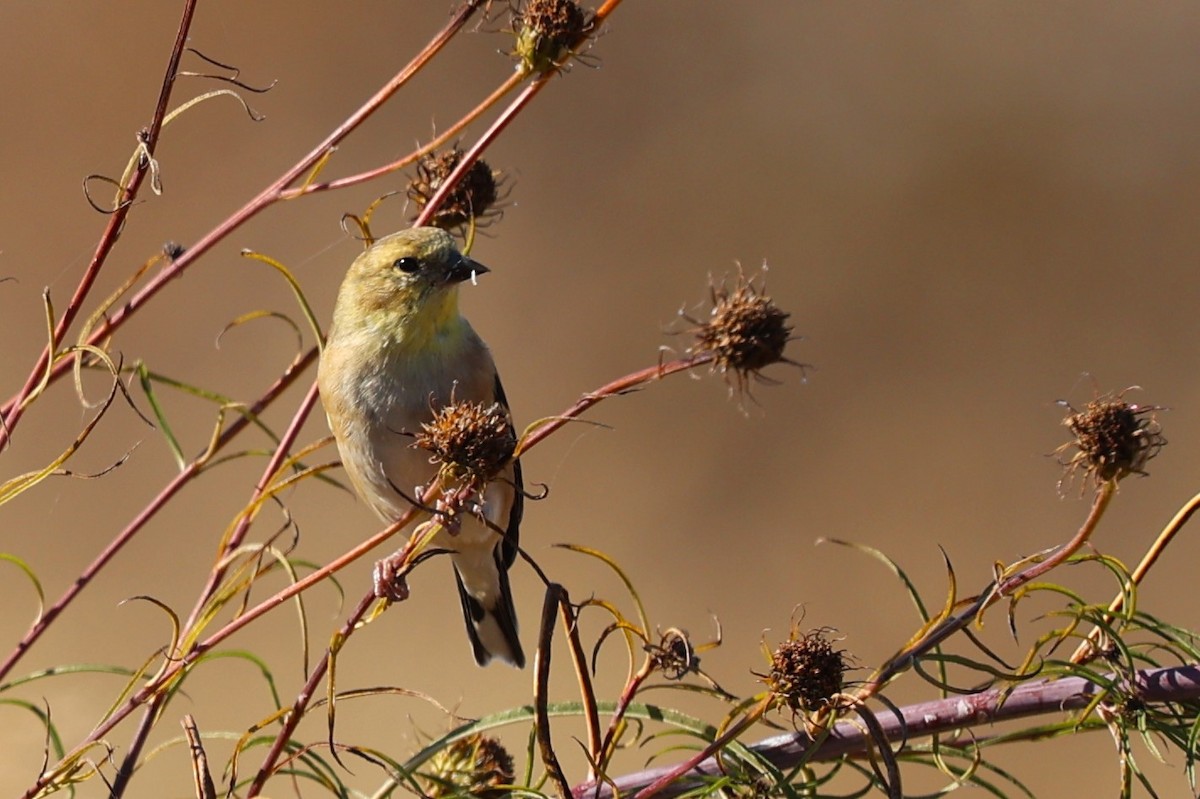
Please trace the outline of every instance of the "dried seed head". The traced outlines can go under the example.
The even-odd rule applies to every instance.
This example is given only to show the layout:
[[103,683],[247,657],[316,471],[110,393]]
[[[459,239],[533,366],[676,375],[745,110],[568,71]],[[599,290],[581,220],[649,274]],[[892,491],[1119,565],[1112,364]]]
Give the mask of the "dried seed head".
[[430,772],[425,775],[429,798],[435,799],[468,796],[484,799],[499,799],[507,793],[501,786],[513,785],[514,765],[512,757],[496,739],[477,734],[456,741],[436,754],[430,761]]
[[542,73],[561,68],[572,55],[572,48],[592,28],[594,13],[582,9],[574,0],[527,0],[522,7],[513,12],[513,26],[516,37],[515,54],[520,60],[522,69],[531,73]]
[[[1107,394],[1090,401],[1081,412],[1072,408],[1062,422],[1076,438],[1055,450],[1066,470],[1059,482],[1060,490],[1080,472],[1084,474],[1084,487],[1089,479],[1097,485],[1112,480],[1120,480],[1132,473],[1145,475],[1144,466],[1166,443],[1154,412],[1164,409],[1159,406],[1140,406],[1124,402],[1122,394]],[[1068,459],[1062,459],[1070,449],[1076,450]]]
[[685,315],[685,319],[698,326],[692,330],[695,341],[688,354],[711,353],[714,357],[714,370],[723,373],[739,389],[744,390],[751,378],[762,380],[761,370],[771,364],[780,362],[796,364],[783,355],[786,345],[791,339],[792,328],[787,322],[789,314],[778,308],[759,286],[739,272],[735,285],[731,290],[725,282],[710,285],[712,306],[708,320],[702,322]]
[[485,407],[482,403],[453,402],[436,411],[432,421],[422,425],[422,432],[416,436],[416,445],[432,453],[430,462],[440,465],[443,478],[450,482],[462,479],[485,482],[495,476],[513,456],[516,444],[516,437],[506,409],[497,402]]
[[841,692],[847,664],[842,651],[833,649],[828,639],[830,628],[819,628],[804,634],[793,633],[772,654],[769,674],[761,675],[779,704],[785,705],[795,712],[811,711],[828,704]]
[[723,789],[720,793],[736,799],[777,799],[795,794],[794,786],[788,785],[786,790],[768,774],[763,773],[749,780],[739,779],[733,779]]
[[659,644],[646,646],[655,668],[660,670],[666,680],[681,680],[686,675],[699,670],[699,659],[686,631],[678,628],[668,628],[660,637]]
[[[499,173],[493,171],[484,160],[480,159],[475,161],[441,203],[427,224],[447,230],[455,230],[474,220],[477,225],[499,215],[500,211],[494,207],[499,197]],[[465,153],[456,145],[451,148],[422,156],[417,165],[417,174],[408,183],[407,196],[422,211],[461,161]]]

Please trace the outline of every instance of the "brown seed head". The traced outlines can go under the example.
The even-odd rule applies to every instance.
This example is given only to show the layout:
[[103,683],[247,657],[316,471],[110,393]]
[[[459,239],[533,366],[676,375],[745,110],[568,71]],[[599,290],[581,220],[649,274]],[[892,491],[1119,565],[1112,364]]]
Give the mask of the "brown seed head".
[[[1080,471],[1084,474],[1085,485],[1089,478],[1097,485],[1112,480],[1120,480],[1132,473],[1145,475],[1144,465],[1159,452],[1166,442],[1154,413],[1162,407],[1133,405],[1123,401],[1122,396],[1109,394],[1094,399],[1081,411],[1070,410],[1062,422],[1075,436],[1074,440],[1060,446],[1055,452],[1066,469],[1059,483],[1060,489]],[[1074,448],[1076,453],[1064,461],[1061,457]]]
[[732,290],[725,282],[711,287],[712,307],[707,321],[701,322],[684,316],[698,326],[691,331],[696,338],[689,354],[711,353],[714,357],[714,368],[729,377],[733,375],[738,388],[744,389],[750,378],[763,379],[760,371],[767,366],[777,362],[794,363],[782,355],[791,337],[792,328],[787,322],[789,314],[779,309],[755,282],[740,273]]
[[513,785],[514,773],[513,758],[496,739],[478,733],[456,741],[436,754],[430,761],[430,771],[425,777],[429,798],[436,799],[465,796],[479,797],[483,799],[499,799],[507,793],[500,786]]
[[[478,224],[483,221],[489,221],[500,213],[495,207],[499,194],[498,182],[499,174],[493,171],[484,160],[480,159],[474,162],[454,188],[445,198],[427,223],[431,226],[452,230],[462,227],[473,220]],[[408,183],[407,196],[418,208],[423,210],[461,161],[464,153],[457,145],[451,148],[422,156],[417,165],[417,174]]]
[[528,73],[542,73],[562,67],[572,54],[572,49],[593,25],[593,13],[585,10],[572,0],[527,0],[522,7],[514,11],[513,20],[516,37],[515,53]]
[[771,657],[771,668],[764,680],[778,702],[797,712],[810,711],[827,704],[842,690],[844,674],[847,666],[843,652],[834,650],[827,637],[829,628],[820,628],[798,636],[795,632],[780,644]]
[[430,461],[441,466],[443,477],[452,481],[463,479],[485,482],[495,476],[513,456],[516,444],[514,431],[505,408],[496,402],[486,407],[480,403],[450,403],[439,409],[431,422],[422,425],[422,432],[416,436],[416,445],[432,453]]

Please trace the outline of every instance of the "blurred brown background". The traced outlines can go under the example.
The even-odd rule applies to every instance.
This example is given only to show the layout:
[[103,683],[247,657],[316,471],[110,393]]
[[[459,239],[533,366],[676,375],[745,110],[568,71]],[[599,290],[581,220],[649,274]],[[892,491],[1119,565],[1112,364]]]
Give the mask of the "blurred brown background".
[[[919,621],[898,583],[870,559],[813,541],[834,536],[878,547],[900,560],[935,607],[946,593],[939,544],[953,561],[965,593],[983,586],[992,567],[1068,539],[1086,514],[1087,501],[1055,491],[1060,469],[1045,455],[1066,439],[1056,398],[1084,404],[1095,391],[1142,385],[1129,399],[1172,407],[1162,420],[1170,444],[1143,479],[1127,480],[1094,542],[1130,564],[1196,487],[1200,393],[1196,279],[1200,202],[1200,6],[1190,3],[625,3],[582,64],[550,86],[486,156],[509,175],[510,205],[473,252],[495,271],[464,295],[465,310],[495,351],[519,425],[562,411],[582,393],[657,359],[660,345],[685,347],[674,313],[707,297],[708,278],[769,262],[769,290],[803,337],[788,352],[816,369],[774,368],[742,412],[719,379],[677,379],[602,405],[587,417],[612,429],[573,425],[527,456],[526,480],[550,485],[549,499],[529,507],[522,542],[575,595],[625,600],[617,580],[589,559],[550,549],[554,542],[579,542],[606,551],[629,571],[655,622],[708,638],[716,614],[726,639],[703,663],[730,691],[754,693],[761,643],[785,637],[795,606],[803,605],[803,627],[833,625],[866,673],[906,640]],[[119,175],[152,108],[178,20],[177,2],[0,3],[0,99],[3,109],[0,277],[2,395],[17,391],[45,340],[41,288],[64,307],[105,224],[79,191],[85,174]],[[206,103],[168,127],[159,151],[165,194],[143,196],[87,312],[165,241],[194,242],[302,155],[391,76],[447,17],[448,2],[248,3],[202,2],[190,44],[273,91],[246,97],[266,121],[253,124],[229,97]],[[291,358],[296,340],[284,324],[263,320],[214,338],[231,319],[258,308],[297,314],[289,289],[270,269],[238,257],[241,247],[268,253],[292,267],[324,322],[343,271],[358,249],[337,222],[403,182],[399,177],[272,208],[233,234],[119,333],[112,348],[173,377],[250,402]],[[170,639],[169,620],[151,605],[119,601],[148,594],[186,614],[224,529],[248,497],[266,460],[254,456],[219,467],[186,490],[94,583],[15,672],[65,663],[140,663]],[[26,559],[53,598],[172,476],[175,467],[159,435],[117,407],[70,465],[100,471],[140,441],[127,465],[95,481],[49,480],[3,508],[0,549]],[[341,688],[391,684],[422,691],[469,717],[528,702],[531,672],[473,666],[446,565],[435,561],[414,575],[412,599],[357,636],[339,671]],[[447,54],[338,150],[324,176],[346,175],[396,158],[464,113],[512,69],[501,21],[458,39]],[[203,730],[241,732],[271,711],[269,690],[246,662],[210,664],[169,709],[155,744],[176,734],[178,717],[192,711]],[[1112,742],[1100,735],[999,754],[1041,796],[1078,796],[1116,789]],[[299,558],[327,561],[379,527],[350,495],[310,482],[286,499],[300,530]],[[343,706],[338,732],[401,757],[450,723],[417,701],[394,698]],[[71,442],[86,417],[65,380],[30,410],[0,461],[4,479],[45,464]],[[33,684],[18,695],[49,706],[68,746],[85,734],[119,691],[120,678],[65,677]],[[1141,592],[1141,607],[1187,627],[1200,623],[1191,586],[1198,545],[1186,534]],[[302,680],[295,614],[285,608],[232,640],[267,660],[288,703]],[[28,786],[41,761],[41,728],[29,712],[6,707],[0,729],[0,794]],[[37,609],[30,585],[7,565],[1,568],[0,651],[19,638]],[[131,796],[190,796],[188,759],[178,746],[156,757]],[[189,454],[203,447],[214,420],[211,405],[164,390],[166,409]],[[514,573],[526,647],[532,651],[542,592],[528,567]],[[307,595],[316,649],[342,616],[330,587]],[[1110,596],[1113,584],[1092,567],[1058,575],[1095,602]],[[601,658],[601,690],[611,698],[625,666],[616,647]],[[1171,751],[1161,795],[1185,795],[1181,755]],[[1013,645],[999,613],[989,626],[998,648],[1016,660],[1033,637]],[[369,562],[340,575],[351,602],[365,590]],[[282,431],[309,380],[267,414]],[[889,694],[901,702],[935,695],[911,678]],[[406,224],[397,201],[375,217],[381,232]],[[716,720],[724,708],[650,694]],[[555,699],[574,698],[562,650]],[[254,530],[261,541],[284,521],[269,509]],[[216,86],[184,80],[173,104]],[[318,414],[300,437],[305,444],[327,434]],[[371,787],[379,777],[359,761],[357,781]],[[110,739],[123,754],[129,728]],[[268,447],[259,434],[239,446]],[[80,795],[105,795],[94,781]]]

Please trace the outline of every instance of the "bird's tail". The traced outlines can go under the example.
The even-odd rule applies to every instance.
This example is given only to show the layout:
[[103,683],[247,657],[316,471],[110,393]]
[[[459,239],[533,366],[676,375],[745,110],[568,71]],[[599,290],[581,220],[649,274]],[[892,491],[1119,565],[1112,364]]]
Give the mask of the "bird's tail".
[[518,637],[516,615],[506,568],[501,561],[499,548],[494,549],[496,585],[480,599],[473,591],[469,591],[457,566],[454,571],[467,629],[477,663],[482,666],[497,658],[521,669],[525,664],[525,657]]

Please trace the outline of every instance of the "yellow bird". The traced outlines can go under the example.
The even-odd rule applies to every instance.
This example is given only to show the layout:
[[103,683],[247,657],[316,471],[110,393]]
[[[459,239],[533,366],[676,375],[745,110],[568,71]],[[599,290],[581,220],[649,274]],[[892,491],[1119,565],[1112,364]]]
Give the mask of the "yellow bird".
[[[458,311],[459,284],[490,270],[460,253],[451,235],[438,227],[407,229],[379,239],[354,260],[340,289],[318,373],[320,395],[346,471],[359,496],[387,523],[396,520],[411,507],[396,489],[417,497],[438,471],[426,453],[414,447],[414,437],[440,408],[451,402],[501,403],[507,415],[508,406],[492,356],[484,343]],[[524,660],[507,572],[515,559],[523,507],[522,475],[515,459],[483,490],[482,513],[504,536],[470,514],[463,514],[457,532],[439,531],[430,546],[450,550],[466,625],[477,663],[485,666],[493,657],[523,668]]]

